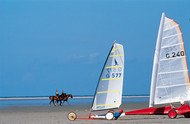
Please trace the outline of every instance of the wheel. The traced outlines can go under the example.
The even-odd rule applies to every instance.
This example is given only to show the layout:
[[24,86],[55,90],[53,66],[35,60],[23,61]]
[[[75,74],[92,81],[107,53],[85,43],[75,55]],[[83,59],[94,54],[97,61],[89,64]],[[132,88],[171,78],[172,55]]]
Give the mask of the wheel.
[[185,118],[190,118],[190,113],[187,113],[185,114],[184,115]]
[[67,117],[69,117],[67,118],[71,121],[74,121],[77,117],[76,113],[72,112],[70,112]]
[[169,118],[173,119],[177,117],[177,112],[173,109],[169,111],[168,114]]
[[112,120],[114,118],[114,114],[112,112],[108,112],[107,114],[106,112],[105,118],[108,120]]

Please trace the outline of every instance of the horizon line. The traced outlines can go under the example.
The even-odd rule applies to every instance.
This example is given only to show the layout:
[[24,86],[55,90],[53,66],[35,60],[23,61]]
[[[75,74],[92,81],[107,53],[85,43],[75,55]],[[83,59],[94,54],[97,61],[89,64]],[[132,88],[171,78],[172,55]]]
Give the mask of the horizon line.
[[[27,96],[23,97],[0,97],[0,101],[3,100],[44,100],[49,99],[49,96],[41,96],[43,97],[38,96],[34,97],[36,96]],[[122,98],[147,98],[150,96],[148,95],[123,95]],[[73,96],[74,99],[89,99],[90,97],[90,99],[94,97],[92,96]]]

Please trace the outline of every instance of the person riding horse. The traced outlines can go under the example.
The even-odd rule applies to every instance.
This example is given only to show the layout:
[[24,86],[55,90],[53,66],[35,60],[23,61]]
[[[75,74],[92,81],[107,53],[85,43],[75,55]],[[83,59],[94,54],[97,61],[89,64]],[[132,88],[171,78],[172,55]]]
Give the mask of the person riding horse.
[[[62,92],[62,94],[61,95],[57,97],[58,96],[50,96],[49,99],[51,100],[49,104],[50,104],[50,106],[52,101],[55,106],[56,104],[56,103],[60,102],[60,106],[62,104],[62,100],[64,104],[65,100],[69,105],[68,98],[70,98],[68,97],[73,98],[72,94],[65,95],[67,94]],[[54,102],[55,99],[55,104]]]
[[56,96],[59,100],[59,94],[57,90],[56,91]]

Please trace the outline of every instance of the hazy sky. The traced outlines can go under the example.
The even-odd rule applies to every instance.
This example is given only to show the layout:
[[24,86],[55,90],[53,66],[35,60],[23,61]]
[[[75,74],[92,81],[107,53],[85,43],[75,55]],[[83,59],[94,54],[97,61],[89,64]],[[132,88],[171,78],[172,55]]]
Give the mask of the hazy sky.
[[162,12],[165,12],[167,17],[174,19],[180,26],[183,36],[186,52],[188,65],[190,68],[190,0],[0,0],[0,97],[19,96],[43,96],[54,95],[57,89],[60,93],[62,89],[67,93],[71,93],[75,95],[93,95],[95,91],[101,71],[108,53],[114,40],[124,46],[125,56],[125,67],[123,95],[135,95],[149,94],[154,53],[160,20]]

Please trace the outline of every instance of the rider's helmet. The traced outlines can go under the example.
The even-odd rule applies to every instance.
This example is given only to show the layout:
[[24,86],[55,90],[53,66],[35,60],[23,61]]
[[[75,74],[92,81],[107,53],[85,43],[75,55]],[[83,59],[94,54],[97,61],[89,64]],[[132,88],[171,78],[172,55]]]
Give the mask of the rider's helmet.
[[180,101],[180,104],[183,105],[184,105],[184,101]]
[[123,113],[123,109],[121,109],[120,108],[119,113]]

